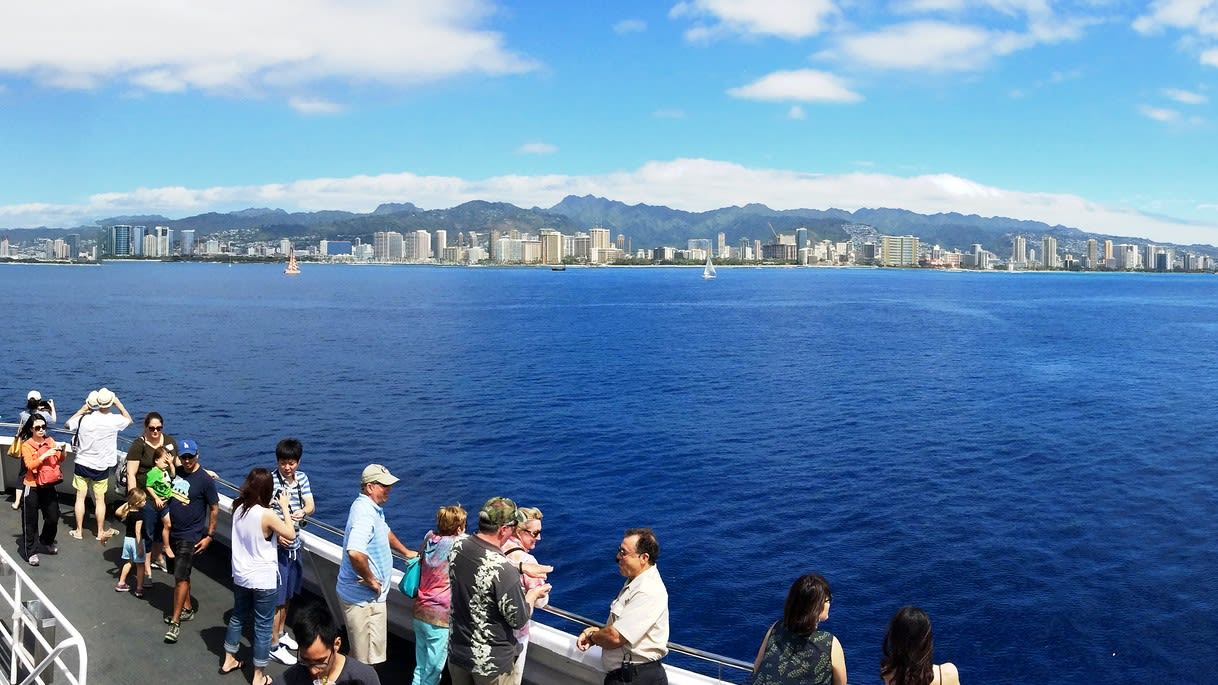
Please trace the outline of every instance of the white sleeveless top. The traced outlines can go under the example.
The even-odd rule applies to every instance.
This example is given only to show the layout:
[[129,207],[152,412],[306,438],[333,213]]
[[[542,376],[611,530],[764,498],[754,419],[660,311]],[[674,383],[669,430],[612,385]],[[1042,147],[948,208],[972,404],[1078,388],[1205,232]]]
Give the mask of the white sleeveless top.
[[231,548],[233,583],[244,588],[264,590],[277,588],[278,580],[277,549],[273,532],[270,540],[266,539],[262,530],[262,514],[270,510],[259,505],[254,505],[240,515],[235,508],[232,521]]

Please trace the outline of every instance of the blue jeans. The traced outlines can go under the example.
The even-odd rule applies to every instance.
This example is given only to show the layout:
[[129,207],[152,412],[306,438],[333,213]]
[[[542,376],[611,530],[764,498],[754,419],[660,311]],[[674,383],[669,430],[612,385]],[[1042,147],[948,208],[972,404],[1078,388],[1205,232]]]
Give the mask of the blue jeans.
[[416,618],[413,622],[415,635],[416,657],[416,668],[413,675],[412,684],[417,685],[437,685],[440,681],[447,657],[449,628],[434,626]]
[[234,606],[228,625],[224,642],[224,651],[236,655],[246,619],[252,610],[254,618],[253,665],[257,668],[263,668],[268,664],[273,620],[276,605],[277,589],[254,589],[233,585]]

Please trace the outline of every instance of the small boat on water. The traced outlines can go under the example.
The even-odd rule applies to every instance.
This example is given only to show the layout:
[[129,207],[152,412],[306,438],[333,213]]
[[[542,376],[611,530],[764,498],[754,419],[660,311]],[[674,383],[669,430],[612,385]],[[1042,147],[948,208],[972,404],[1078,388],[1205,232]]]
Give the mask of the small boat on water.
[[716,278],[716,270],[709,250],[707,253],[707,258],[702,276],[703,279],[710,280]]
[[293,251],[290,253],[288,262],[284,272],[285,275],[293,276],[300,274],[300,268]]

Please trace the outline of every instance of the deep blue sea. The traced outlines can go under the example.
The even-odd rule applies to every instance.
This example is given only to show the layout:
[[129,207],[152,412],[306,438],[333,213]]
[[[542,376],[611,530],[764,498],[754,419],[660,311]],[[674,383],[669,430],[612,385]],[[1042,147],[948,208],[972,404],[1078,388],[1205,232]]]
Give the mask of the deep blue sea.
[[160,410],[170,433],[200,441],[204,465],[238,482],[252,465],[270,465],[278,438],[300,437],[323,519],[341,527],[365,463],[384,462],[402,479],[388,506],[399,537],[416,546],[440,505],[459,501],[473,511],[495,494],[544,510],[539,559],[555,566],[553,604],[602,621],[620,583],[613,557],[623,528],[649,524],[662,542],[659,565],[670,590],[673,641],[750,661],[795,576],[818,570],[834,587],[829,628],[844,644],[851,683],[877,683],[880,645],[888,616],[906,602],[923,606],[935,621],[937,661],[955,661],[966,683],[1207,682],[1218,635],[1218,415],[1218,277],[1197,275],[953,273],[862,269],[720,269],[717,281],[702,281],[700,268],[530,269],[316,266],[288,279],[280,266],[108,263],[100,267],[0,266],[10,308],[0,414],[12,421],[31,387],[57,400],[64,420],[93,388],[111,387],[137,417]]

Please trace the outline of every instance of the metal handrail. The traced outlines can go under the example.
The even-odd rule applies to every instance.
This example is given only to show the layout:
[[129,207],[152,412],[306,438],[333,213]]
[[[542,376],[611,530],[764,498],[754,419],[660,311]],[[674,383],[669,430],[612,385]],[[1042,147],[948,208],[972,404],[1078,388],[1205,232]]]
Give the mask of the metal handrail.
[[[40,675],[49,668],[54,667],[56,672],[61,673],[74,685],[87,685],[88,661],[87,646],[82,636],[66,617],[49,599],[25,572],[7,550],[0,546],[0,562],[5,574],[11,574],[16,579],[11,591],[6,585],[0,585],[0,596],[10,609],[11,631],[8,626],[0,626],[0,635],[10,646],[6,682],[27,684],[44,682]],[[36,600],[49,611],[56,625],[67,633],[68,637],[53,645],[38,630],[28,626],[26,602]],[[24,637],[31,634],[39,647],[46,651],[46,656],[36,662],[34,656],[25,648]],[[70,650],[76,650],[78,655],[75,673],[64,661],[64,655]],[[25,678],[19,681],[19,666],[26,672]],[[28,594],[32,596],[31,600],[22,599]]]

